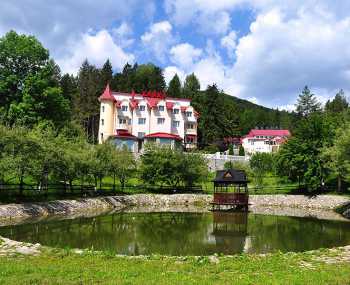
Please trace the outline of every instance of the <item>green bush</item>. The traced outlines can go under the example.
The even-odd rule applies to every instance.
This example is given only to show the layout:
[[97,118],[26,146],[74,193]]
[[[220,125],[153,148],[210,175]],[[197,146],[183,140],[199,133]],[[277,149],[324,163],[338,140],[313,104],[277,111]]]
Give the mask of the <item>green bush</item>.
[[185,153],[179,150],[174,150],[167,146],[161,146],[153,144],[147,144],[145,147],[145,151],[141,158],[140,170],[139,170],[141,179],[146,183],[153,185],[180,186],[192,186],[203,181],[208,177],[208,173],[206,161],[200,154],[190,153]]

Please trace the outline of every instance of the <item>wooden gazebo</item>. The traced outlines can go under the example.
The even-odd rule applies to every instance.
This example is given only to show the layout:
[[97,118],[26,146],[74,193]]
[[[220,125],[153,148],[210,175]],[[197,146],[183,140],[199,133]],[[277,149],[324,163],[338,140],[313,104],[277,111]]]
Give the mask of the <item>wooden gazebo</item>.
[[230,209],[239,209],[248,210],[248,202],[249,198],[247,186],[248,182],[246,174],[243,170],[229,169],[225,170],[220,170],[216,172],[216,176],[213,181],[214,185],[214,198],[212,204],[213,210]]

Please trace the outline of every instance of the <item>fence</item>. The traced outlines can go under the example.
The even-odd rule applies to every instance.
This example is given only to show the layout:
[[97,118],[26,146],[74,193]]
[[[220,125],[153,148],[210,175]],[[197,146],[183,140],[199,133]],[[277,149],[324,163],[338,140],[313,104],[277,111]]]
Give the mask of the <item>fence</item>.
[[208,163],[208,169],[211,171],[221,170],[224,169],[224,164],[229,161],[234,162],[248,163],[249,161],[249,157],[247,156],[239,156],[222,154],[218,152],[219,153],[211,154],[201,154],[207,159]]
[[93,197],[119,194],[120,195],[134,193],[157,193],[164,194],[187,193],[203,193],[203,189],[202,186],[175,186],[146,185],[132,186],[128,185],[124,187],[116,185],[104,183],[101,187],[96,187],[93,185],[66,185],[62,183],[56,184],[48,184],[46,188],[39,187],[35,184],[0,184],[0,202],[17,201],[33,201],[48,200],[62,198]]

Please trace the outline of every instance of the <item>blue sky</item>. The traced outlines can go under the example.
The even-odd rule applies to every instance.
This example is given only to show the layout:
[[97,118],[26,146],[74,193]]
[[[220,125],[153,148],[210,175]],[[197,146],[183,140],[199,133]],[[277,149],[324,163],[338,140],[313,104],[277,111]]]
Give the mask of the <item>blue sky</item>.
[[350,89],[350,1],[344,0],[157,0],[104,0],[60,0],[1,0],[0,5],[0,36],[12,29],[22,33],[35,35],[50,50],[51,55],[60,66],[63,72],[76,73],[85,58],[99,67],[109,58],[112,62],[115,71],[119,71],[126,62],[141,63],[152,62],[162,67],[168,82],[176,72],[183,81],[187,74],[194,72],[200,80],[203,90],[209,84],[215,83],[227,93],[242,98],[267,106],[277,108],[292,109],[300,91],[305,85],[309,86],[322,102],[333,97],[341,87],[348,96]]

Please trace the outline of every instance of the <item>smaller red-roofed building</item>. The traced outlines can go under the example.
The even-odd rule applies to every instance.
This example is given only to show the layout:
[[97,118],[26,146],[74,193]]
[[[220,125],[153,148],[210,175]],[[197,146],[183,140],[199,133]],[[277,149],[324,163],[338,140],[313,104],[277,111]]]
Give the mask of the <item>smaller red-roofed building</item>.
[[252,129],[246,136],[242,137],[241,141],[246,155],[251,155],[258,152],[270,153],[278,151],[281,145],[286,142],[286,141],[291,135],[289,130],[285,130],[267,129],[264,130],[260,129]]

